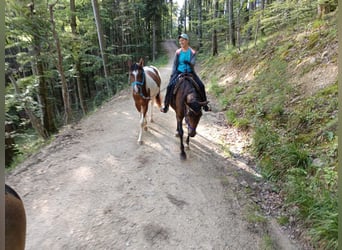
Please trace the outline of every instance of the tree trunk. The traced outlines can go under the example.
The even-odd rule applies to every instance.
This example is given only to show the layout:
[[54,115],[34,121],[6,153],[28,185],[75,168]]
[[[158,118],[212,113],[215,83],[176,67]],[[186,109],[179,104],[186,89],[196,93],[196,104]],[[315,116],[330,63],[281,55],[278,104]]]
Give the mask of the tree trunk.
[[234,0],[228,0],[228,7],[229,25],[229,37],[230,43],[234,48],[236,45],[235,28],[234,18],[233,1]]
[[171,39],[173,36],[173,31],[172,33],[173,29],[173,19],[172,21],[173,15],[173,0],[170,0],[171,8],[170,24],[170,31],[169,38]]
[[191,5],[192,4],[188,3],[188,31],[191,32],[192,30],[192,12]]
[[54,6],[57,2],[49,5],[50,17],[50,21],[52,25],[52,28],[53,36],[55,40],[58,59],[57,66],[57,68],[61,77],[62,89],[63,100],[64,104],[65,118],[65,124],[69,124],[71,122],[72,116],[72,112],[70,104],[70,97],[68,91],[68,84],[67,84],[63,68],[63,60],[59,38],[57,33],[56,30],[53,12],[53,8]]
[[[73,51],[75,66],[76,74],[77,88],[78,96],[83,115],[86,115],[87,111],[87,108],[85,104],[83,92],[83,83],[81,77],[81,68],[79,56],[79,52],[75,53],[76,48],[75,43],[74,41],[73,44]],[[73,36],[76,38],[78,37],[77,31],[76,29],[77,25],[76,21],[76,17],[75,12],[76,14],[75,0],[70,0],[70,5],[71,15],[70,24]],[[78,54],[77,55],[77,56],[74,55]]]
[[[47,85],[46,80],[44,76],[44,70],[43,63],[40,57],[40,50],[41,50],[40,46],[41,40],[40,36],[36,33],[34,33],[33,38],[32,45],[33,43],[32,53],[34,56],[34,60],[31,62],[33,74],[37,76],[39,80],[38,93],[38,97],[40,105],[42,116],[41,121],[42,119],[42,125],[40,121],[39,123],[43,126],[43,133],[36,128],[37,133],[41,135],[44,139],[45,137],[49,137],[50,133],[58,132],[54,122],[54,118],[52,102],[49,100],[48,96]],[[32,17],[35,13],[34,5],[30,5],[30,16]],[[32,125],[36,119],[33,118],[31,121]]]
[[40,53],[38,49],[38,54],[36,60],[36,69],[35,67],[36,74],[39,78],[39,84],[38,91],[39,101],[41,106],[42,112],[42,117],[43,125],[48,134],[54,133],[58,131],[54,121],[53,107],[52,102],[49,100],[48,95],[49,97],[47,83],[44,74],[44,69],[42,60],[40,58]]
[[153,19],[152,36],[152,59],[153,63],[155,61],[156,49],[156,20],[155,15]]
[[199,43],[199,47],[200,49],[203,45],[202,38],[203,40],[202,20],[203,22],[202,13],[202,0],[198,0],[198,31]]
[[105,46],[105,41],[101,24],[101,20],[100,17],[98,4],[97,0],[91,0],[92,4],[95,21],[97,29],[98,38],[99,42],[100,50],[102,57],[103,64],[105,77],[106,81],[106,85],[108,93],[112,92],[111,91],[109,87],[108,78],[107,64],[107,58],[105,53],[105,49],[106,45]]
[[[217,30],[214,28],[212,36],[212,55],[214,56],[218,55],[218,47],[217,34]],[[218,0],[215,0],[214,3],[214,11],[213,18],[214,20],[217,19],[218,13],[218,7],[219,5]]]
[[184,32],[187,33],[187,0],[185,0],[184,3]]
[[29,107],[29,106],[26,100],[23,100],[19,97],[21,96],[21,92],[16,82],[15,78],[11,75],[10,74],[9,78],[14,87],[15,91],[17,97],[20,98],[19,102],[24,103],[24,107],[25,111],[29,117],[31,123],[33,128],[34,128],[38,135],[42,137],[44,140],[50,137],[48,133],[41,122],[41,121],[33,112]]

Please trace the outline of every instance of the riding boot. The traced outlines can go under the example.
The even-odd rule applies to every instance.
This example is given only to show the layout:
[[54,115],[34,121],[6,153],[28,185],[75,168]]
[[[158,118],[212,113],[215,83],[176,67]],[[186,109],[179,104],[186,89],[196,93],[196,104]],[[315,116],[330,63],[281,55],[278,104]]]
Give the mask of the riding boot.
[[[205,91],[205,87],[203,83],[200,79],[196,73],[193,73],[194,79],[199,87],[200,90],[201,100],[205,102],[207,101],[206,93]],[[204,111],[211,111],[211,109],[208,105],[204,105],[203,107]]]
[[204,105],[203,108],[203,110],[207,112],[210,111],[211,111],[211,109],[208,105]]
[[169,84],[167,88],[166,95],[164,101],[164,107],[163,107],[159,110],[163,113],[167,113],[169,108],[170,100],[171,102],[172,88],[172,84]]
[[[212,110],[211,109],[207,104],[203,106],[203,110],[207,112]],[[207,101],[206,94],[204,90],[203,93],[203,101]]]

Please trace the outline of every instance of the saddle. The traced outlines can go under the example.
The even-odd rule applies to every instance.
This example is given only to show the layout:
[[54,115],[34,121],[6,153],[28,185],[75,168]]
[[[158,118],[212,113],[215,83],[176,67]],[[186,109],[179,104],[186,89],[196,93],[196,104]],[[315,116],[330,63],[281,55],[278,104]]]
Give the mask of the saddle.
[[182,73],[176,78],[175,82],[176,82],[172,92],[174,96],[176,94],[180,86],[184,79],[186,79],[190,80],[190,82],[195,88],[198,94],[199,93],[201,96],[201,92],[200,88],[197,83],[194,79],[192,74],[186,73]]

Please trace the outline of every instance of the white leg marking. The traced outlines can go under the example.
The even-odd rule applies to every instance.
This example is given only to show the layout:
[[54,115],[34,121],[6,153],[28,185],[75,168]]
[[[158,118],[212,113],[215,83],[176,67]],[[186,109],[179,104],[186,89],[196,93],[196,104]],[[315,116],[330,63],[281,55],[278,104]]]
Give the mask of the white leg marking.
[[150,112],[151,113],[150,118],[150,122],[153,123],[154,122],[153,115],[154,100],[155,99],[151,99]]
[[140,125],[139,132],[138,143],[141,144],[142,144],[142,135],[144,123],[144,119],[145,119],[142,112],[140,114],[140,119],[139,123]]

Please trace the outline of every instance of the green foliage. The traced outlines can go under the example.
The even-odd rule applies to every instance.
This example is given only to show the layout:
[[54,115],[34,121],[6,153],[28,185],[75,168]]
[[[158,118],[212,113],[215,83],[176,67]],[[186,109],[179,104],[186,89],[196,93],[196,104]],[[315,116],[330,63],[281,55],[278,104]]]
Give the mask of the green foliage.
[[279,225],[284,226],[288,224],[289,222],[289,218],[286,216],[279,216],[281,217],[277,218],[277,221]]
[[[62,66],[70,95],[70,105],[75,119],[81,119],[83,114],[80,110],[80,99],[83,98],[88,110],[95,108],[116,93],[127,86],[127,61],[131,59],[148,58],[152,58],[152,26],[156,26],[157,42],[161,41],[162,35],[162,18],[168,15],[165,2],[159,1],[118,1],[114,2],[104,1],[99,4],[101,21],[106,42],[105,52],[108,60],[107,67],[109,71],[108,77],[104,77],[103,60],[100,52],[96,26],[91,1],[76,1],[76,12],[72,13],[70,9],[70,3],[66,1],[58,1],[54,8],[54,21],[63,59]],[[57,68],[58,57],[56,43],[52,33],[49,11],[45,2],[39,1],[32,4],[10,0],[6,2],[5,8],[6,46],[5,70],[7,75],[11,76],[11,82],[6,76],[6,119],[17,126],[24,122],[18,118],[18,112],[22,112],[24,105],[36,114],[37,118],[45,121],[48,107],[40,100],[47,100],[51,103],[49,120],[57,126],[63,125],[64,119],[64,110],[60,74]],[[76,26],[72,29],[70,20],[73,14],[75,15]],[[17,85],[19,94],[15,94],[13,83]],[[163,58],[164,64],[166,60],[165,54],[157,52]],[[80,95],[77,83],[80,83],[82,95]],[[22,139],[17,141],[22,144]],[[157,43],[157,48],[161,48]]]
[[[289,214],[279,219],[280,223],[287,224],[289,216],[295,217],[307,228],[306,237],[311,237],[312,243],[317,249],[337,249],[337,129],[338,91],[337,82],[325,86],[312,83],[318,89],[313,88],[308,81],[305,87],[296,82],[326,64],[321,61],[322,50],[332,49],[329,63],[336,63],[337,52],[335,48],[336,40],[336,17],[316,19],[316,2],[311,2],[306,8],[304,2],[286,1],[288,2],[275,2],[265,10],[265,16],[261,17],[256,11],[248,23],[250,27],[244,26],[244,31],[254,33],[259,19],[261,26],[262,41],[256,41],[256,46],[234,54],[230,51],[214,58],[207,59],[204,67],[208,75],[215,75],[215,80],[207,89],[217,97],[225,113],[227,123],[237,127],[239,119],[247,119],[253,138],[251,149],[256,159],[259,171],[264,178],[274,183],[285,197],[285,208]],[[245,83],[239,73],[246,73],[245,68],[253,69],[253,77]],[[221,76],[224,67],[221,62],[222,58],[230,60],[223,65],[228,65],[229,83],[225,85],[227,75]],[[319,58],[316,62],[304,63],[311,58]],[[235,75],[235,79],[230,79]]]
[[287,64],[284,60],[275,59],[270,61],[268,67],[263,68],[257,75],[255,81],[260,87],[255,94],[260,103],[263,103],[262,113],[266,114],[271,114],[271,119],[284,113],[284,107],[288,93],[290,93],[292,87],[285,80],[288,79],[287,70]]
[[12,162],[9,166],[6,166],[6,170],[9,171],[22,162],[29,156],[37,152],[42,146],[46,145],[51,141],[45,141],[38,137],[35,131],[31,129],[27,129],[25,133],[18,133],[15,135],[16,145],[15,144],[16,155]]
[[239,118],[235,120],[234,125],[235,126],[238,128],[242,129],[240,130],[244,130],[246,131],[250,128],[251,124],[249,120],[250,119],[244,118]]
[[330,191],[324,188],[325,182],[324,176],[322,179],[321,172],[324,169],[318,169],[315,175],[310,177],[309,171],[299,168],[292,168],[288,176],[288,180],[286,183],[285,189],[287,194],[286,199],[287,206],[293,206],[297,207],[297,215],[303,220],[310,224],[309,234],[312,238],[317,248],[322,249],[337,249],[338,223],[338,215],[337,211],[338,207],[336,190],[334,191]]
[[[284,2],[274,1],[263,11],[263,16],[261,19],[261,29],[265,35],[270,35],[280,30],[284,30],[288,27],[299,25],[306,22],[310,20],[315,16],[316,10],[316,1],[288,1]],[[256,13],[254,18],[259,18],[258,13]]]
[[307,168],[309,165],[310,161],[310,157],[308,152],[303,144],[299,144],[291,142],[281,147],[281,151],[279,152],[283,160],[282,162],[285,166],[299,168]]
[[213,95],[217,97],[221,95],[221,94],[225,92],[225,87],[223,86],[218,85],[218,83],[217,79],[212,78],[209,86],[208,87],[208,91],[212,93]]
[[253,135],[253,145],[254,153],[257,157],[267,152],[271,152],[274,147],[274,146],[278,144],[280,139],[278,133],[272,130],[271,125],[267,123],[265,123],[255,127],[255,131]]
[[236,114],[234,111],[235,110],[228,110],[227,112],[226,110],[226,114],[225,112],[227,123],[230,125],[234,125],[234,124],[236,120],[237,115]]

